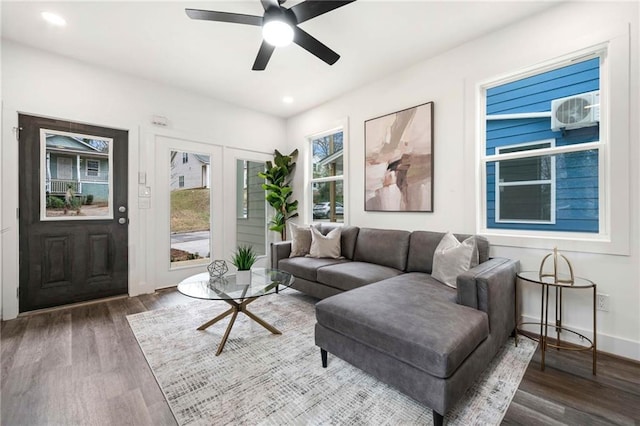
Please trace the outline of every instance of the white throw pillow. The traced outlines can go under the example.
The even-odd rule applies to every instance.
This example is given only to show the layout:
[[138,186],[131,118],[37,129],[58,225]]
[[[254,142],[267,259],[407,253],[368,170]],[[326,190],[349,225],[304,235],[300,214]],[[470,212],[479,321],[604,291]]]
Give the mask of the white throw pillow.
[[322,258],[341,258],[341,228],[336,228],[331,231],[325,236],[320,231],[313,227],[311,227],[311,234],[312,240],[310,250],[309,257]]
[[305,256],[309,253],[312,240],[311,234],[311,230],[312,226],[306,225],[302,226],[294,223],[289,223],[289,228],[292,240],[291,245],[291,252],[289,257],[298,257]]
[[450,231],[442,239],[435,250],[433,262],[432,277],[451,287],[456,288],[457,276],[478,265],[478,251],[475,237],[471,236],[461,243],[457,239]]

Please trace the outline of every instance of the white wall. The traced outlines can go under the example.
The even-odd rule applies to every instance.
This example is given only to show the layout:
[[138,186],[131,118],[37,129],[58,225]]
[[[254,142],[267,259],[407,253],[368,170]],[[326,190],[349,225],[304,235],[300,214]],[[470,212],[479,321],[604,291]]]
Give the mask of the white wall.
[[[296,191],[305,196],[301,201],[301,217],[310,220],[309,195],[304,183],[308,150],[306,136],[331,128],[339,121],[349,121],[347,216],[349,223],[359,226],[415,230],[419,229],[473,233],[477,231],[479,174],[478,161],[478,85],[482,82],[605,42],[609,42],[611,71],[615,78],[611,99],[611,109],[618,117],[610,119],[614,163],[611,170],[615,199],[620,201],[613,210],[615,238],[622,255],[603,254],[617,251],[604,244],[585,245],[569,241],[508,241],[504,238],[489,237],[492,242],[492,255],[519,259],[523,270],[536,269],[544,254],[555,244],[573,261],[577,275],[590,278],[598,284],[598,292],[610,295],[610,312],[598,312],[598,344],[600,350],[640,360],[640,233],[637,214],[640,197],[640,180],[636,165],[640,159],[638,112],[639,75],[638,60],[638,4],[606,2],[562,5],[428,60],[292,118],[286,123],[289,149],[300,148],[299,169],[295,179]],[[435,101],[435,213],[388,213],[364,211],[364,121],[369,119],[429,101]],[[564,323],[590,336],[591,320],[588,292],[566,293]],[[525,318],[539,318],[538,293],[525,288],[523,312]],[[621,188],[630,191],[619,195]]]
[[[158,133],[220,146],[264,153],[272,153],[274,148],[285,149],[285,122],[281,119],[190,93],[41,51],[4,40],[2,44],[2,155],[1,159],[2,181],[2,229],[8,228],[2,236],[2,283],[3,320],[17,316],[16,290],[18,283],[18,235],[15,213],[18,203],[18,156],[17,143],[11,129],[17,125],[18,112],[51,117],[129,130],[129,210],[130,294],[152,291],[156,286],[147,279],[154,276],[146,271],[161,274],[166,263],[152,256],[161,224],[155,223],[157,191],[168,191],[168,188],[155,187],[154,174],[156,168],[153,144]],[[151,187],[150,209],[138,209],[138,172],[147,172],[147,186]],[[168,117],[168,128],[153,127],[150,122],[153,114]],[[230,251],[232,247],[225,247],[224,252]]]

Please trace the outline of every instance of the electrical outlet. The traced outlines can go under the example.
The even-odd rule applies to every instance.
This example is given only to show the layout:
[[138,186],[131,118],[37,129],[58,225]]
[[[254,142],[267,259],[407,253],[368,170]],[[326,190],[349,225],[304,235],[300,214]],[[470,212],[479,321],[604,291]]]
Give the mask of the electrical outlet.
[[596,309],[602,311],[608,312],[609,310],[609,296],[610,295],[600,293],[596,294]]

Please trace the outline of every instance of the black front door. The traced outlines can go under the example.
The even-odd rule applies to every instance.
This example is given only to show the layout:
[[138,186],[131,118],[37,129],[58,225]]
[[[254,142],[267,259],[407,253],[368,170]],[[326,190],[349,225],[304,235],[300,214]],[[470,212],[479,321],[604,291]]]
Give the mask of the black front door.
[[127,173],[128,131],[120,130],[20,114],[19,119],[19,215],[20,259],[19,308],[20,312],[128,293],[128,236]]

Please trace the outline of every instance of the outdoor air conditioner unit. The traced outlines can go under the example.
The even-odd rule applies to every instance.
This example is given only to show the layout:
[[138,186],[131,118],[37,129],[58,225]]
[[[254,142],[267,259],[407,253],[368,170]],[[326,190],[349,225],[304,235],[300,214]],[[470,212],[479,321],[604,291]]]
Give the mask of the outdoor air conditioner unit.
[[594,91],[552,100],[551,105],[551,130],[556,131],[564,129],[575,129],[585,127],[594,126],[598,124],[600,119],[600,97],[599,90]]

